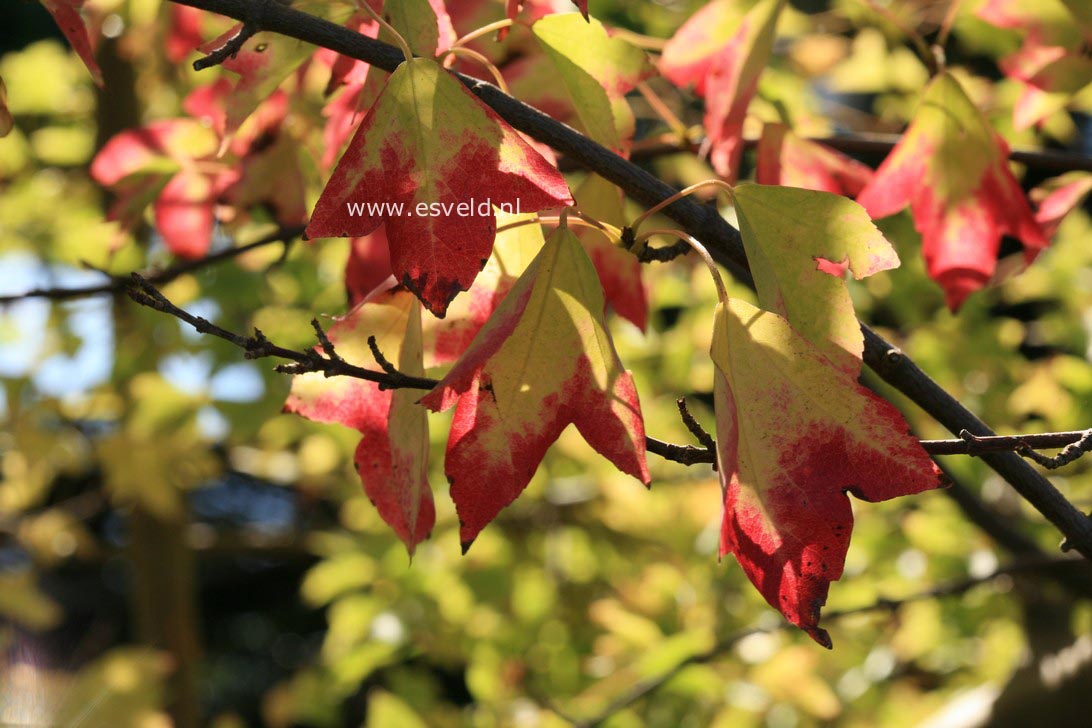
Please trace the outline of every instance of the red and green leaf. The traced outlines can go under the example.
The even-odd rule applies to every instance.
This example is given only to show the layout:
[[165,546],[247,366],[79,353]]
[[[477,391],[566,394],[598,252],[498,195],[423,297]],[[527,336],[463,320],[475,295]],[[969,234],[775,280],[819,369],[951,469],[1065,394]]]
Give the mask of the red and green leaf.
[[950,308],[956,311],[970,293],[986,285],[994,272],[1002,235],[1009,235],[1023,242],[1026,262],[1030,263],[1049,242],[1031,212],[1027,199],[1007,166],[1008,149],[952,76],[943,73],[926,88],[914,121],[857,199],[875,219],[890,215],[909,205],[918,231],[923,235],[923,254],[929,275],[943,287]]
[[858,204],[837,194],[789,187],[744,183],[737,186],[733,194],[741,234],[761,306],[786,318],[797,332],[809,341],[835,365],[855,377],[860,373],[863,338],[843,276],[846,269],[858,280],[878,272],[898,267],[899,259],[894,249],[874,225],[865,210]]
[[550,75],[547,86],[565,92],[570,112],[563,119],[571,118],[577,127],[594,140],[616,151],[627,149],[634,131],[634,115],[624,96],[638,83],[655,72],[644,52],[619,38],[610,37],[602,24],[597,20],[584,21],[573,13],[546,16],[535,22],[530,30],[546,56],[537,62],[535,67]]
[[[461,215],[455,208],[460,203],[493,205],[518,204],[521,211],[530,212],[569,204],[572,199],[562,176],[503,121],[433,60],[415,59],[400,65],[359,127],[317,203],[307,230],[308,237],[354,237],[368,234],[385,222],[393,272],[435,314],[442,317],[454,296],[467,289],[490,256],[496,224],[491,207],[485,214]],[[347,203],[387,203],[404,206],[400,216],[389,208],[350,214]],[[419,204],[440,205],[437,216],[411,215]]]
[[80,12],[86,0],[40,0],[52,16],[73,49],[79,56],[91,74],[96,84],[103,87],[103,78],[101,70],[96,61],[95,55],[86,24]]
[[445,468],[461,525],[460,536],[465,551],[480,531],[506,506],[516,499],[529,482],[545,453],[567,425],[574,424],[590,445],[623,471],[648,484],[643,422],[632,376],[622,368],[603,320],[604,297],[595,269],[575,234],[563,227],[553,234],[451,372],[421,401],[433,411],[457,406],[447,448]]
[[871,168],[823,145],[799,137],[783,124],[765,124],[757,147],[756,182],[766,185],[781,185],[829,192],[854,198],[871,179],[873,172]]
[[743,124],[749,104],[757,92],[759,79],[771,55],[776,25],[784,0],[762,0],[746,14],[733,34],[711,60],[704,78],[706,109],[703,122],[711,148],[710,158],[716,172],[730,181],[735,179],[743,149]]
[[1036,218],[1048,238],[1053,237],[1065,217],[1071,212],[1079,207],[1092,191],[1092,172],[1074,171],[1048,181],[1031,191],[1031,198],[1037,205]]
[[732,553],[767,601],[817,642],[829,648],[832,640],[818,622],[831,582],[841,577],[854,519],[848,494],[872,503],[928,490],[941,485],[940,474],[893,406],[861,386],[854,374],[835,366],[782,317],[735,299],[717,308],[711,355],[716,366],[715,383],[718,459],[724,502],[720,554]]
[[[435,522],[435,507],[427,479],[428,434],[427,413],[416,401],[420,393],[412,390],[380,390],[376,383],[348,377],[326,377],[319,373],[296,375],[284,409],[317,422],[336,423],[358,430],[363,436],[355,452],[355,463],[365,491],[386,523],[397,533],[411,555],[419,543],[428,537]],[[338,355],[353,364],[367,366],[374,361],[366,341],[373,334],[381,351],[404,373],[417,376],[424,375],[420,308],[415,298],[402,288],[378,291],[329,327],[328,336]]]

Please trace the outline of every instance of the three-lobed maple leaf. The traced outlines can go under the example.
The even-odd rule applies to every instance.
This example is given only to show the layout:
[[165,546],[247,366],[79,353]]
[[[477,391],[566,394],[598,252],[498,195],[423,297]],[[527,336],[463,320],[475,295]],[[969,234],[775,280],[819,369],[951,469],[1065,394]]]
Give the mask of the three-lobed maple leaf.
[[842,275],[848,270],[858,279],[899,265],[896,252],[857,203],[835,194],[787,187],[740,184],[732,194],[761,309],[734,299],[717,307],[712,348],[719,471],[724,499],[720,554],[733,553],[749,577],[770,604],[823,645],[830,647],[830,638],[817,624],[831,582],[841,576],[852,527],[852,513],[846,492],[872,502],[938,487],[939,473],[894,407],[859,385],[863,337]]
[[[363,434],[353,459],[365,491],[384,521],[397,533],[411,555],[419,543],[428,537],[435,523],[435,508],[427,477],[427,461],[429,445],[427,411],[416,403],[420,393],[410,389],[381,390],[377,383],[349,377],[326,377],[320,373],[308,373],[295,376],[284,409],[317,422],[345,424]],[[420,306],[413,294],[398,286],[377,290],[329,328],[327,334],[337,354],[350,363],[364,366],[373,359],[367,339],[374,334],[381,351],[405,374],[416,376],[424,375]]]
[[[454,296],[469,287],[490,256],[496,225],[493,206],[510,205],[525,213],[567,205],[573,201],[563,176],[515,132],[435,61],[416,58],[399,65],[359,127],[317,203],[306,231],[308,237],[349,237],[369,234],[385,221],[392,268],[397,278],[416,294],[431,312],[442,318]],[[422,204],[430,214],[420,214]]]
[[732,553],[768,602],[820,644],[831,647],[829,634],[817,624],[832,581],[841,577],[853,523],[853,514],[847,493],[872,503],[939,487],[939,473],[893,406],[857,383],[856,376],[834,365],[782,317],[735,299],[717,308],[711,354],[714,362],[718,460],[724,500],[720,554]]
[[[759,79],[772,51],[776,24],[785,0],[762,0],[737,22],[732,22],[735,16],[731,8],[719,7],[731,1],[723,0],[708,6],[687,21],[665,47],[659,68],[668,79],[680,86],[693,84],[697,93],[707,99],[703,123],[711,148],[710,159],[716,172],[730,181],[735,180],[743,150],[743,124],[747,109],[757,91]],[[711,35],[729,30],[732,35],[725,37]]]
[[44,6],[52,16],[71,46],[76,52],[84,63],[94,80],[100,87],[104,85],[102,73],[97,63],[86,25],[80,12],[86,0],[40,0]]
[[448,375],[420,402],[436,412],[457,405],[447,447],[445,468],[460,521],[460,538],[465,552],[481,530],[506,506],[516,499],[530,481],[545,453],[567,425],[574,424],[589,444],[624,472],[648,483],[643,423],[636,389],[631,375],[623,369],[603,320],[604,296],[595,269],[576,236],[566,226],[555,231]]
[[970,294],[987,284],[994,272],[1002,235],[1012,235],[1024,244],[1026,264],[1031,262],[1048,243],[1019,185],[1007,165],[1008,149],[953,77],[945,72],[933,80],[924,92],[917,113],[903,136],[857,199],[875,219],[894,214],[909,204],[917,230],[922,234],[922,250],[928,273],[944,290],[949,308],[955,312]]

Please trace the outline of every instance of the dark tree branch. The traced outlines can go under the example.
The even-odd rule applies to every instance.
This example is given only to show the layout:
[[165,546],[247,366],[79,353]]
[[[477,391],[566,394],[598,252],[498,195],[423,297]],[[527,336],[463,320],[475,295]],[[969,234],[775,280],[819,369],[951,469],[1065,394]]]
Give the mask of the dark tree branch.
[[260,31],[260,26],[248,20],[240,28],[239,32],[226,41],[223,45],[215,49],[203,57],[193,62],[194,71],[200,71],[221,64],[230,58],[234,58],[247,40]]
[[[915,602],[961,595],[978,586],[1005,576],[1028,572],[1048,573],[1057,570],[1069,569],[1077,564],[1087,566],[1083,560],[1064,557],[1041,557],[1019,558],[985,576],[968,578],[940,585],[934,588],[899,598],[882,598],[868,604],[849,609],[830,611],[822,616],[827,623],[852,616],[876,612],[896,613],[902,606]],[[662,674],[638,682],[594,715],[584,719],[573,719],[571,712],[564,712],[548,706],[553,711],[564,716],[580,728],[593,728],[657,690],[688,667],[713,661],[724,655],[743,639],[754,634],[770,633],[794,627],[786,621],[771,628],[751,628],[738,631],[720,639],[707,650],[688,656]]]
[[[658,178],[572,129],[481,80],[458,75],[467,88],[512,125],[621,187],[629,196],[649,207],[673,195],[676,191]],[[271,0],[171,0],[245,21],[254,17],[253,4],[261,3],[262,29],[299,39],[371,64],[386,71],[394,71],[404,58],[397,48]],[[862,323],[865,339],[864,362],[955,434],[965,429],[977,436],[990,436],[995,433],[892,345]],[[1068,542],[1084,556],[1092,560],[1092,520],[1079,511],[1047,480],[1015,453],[990,453],[982,458],[1066,536]],[[716,211],[682,198],[662,211],[709,248],[714,257],[741,281],[753,285],[740,235]]]
[[[255,249],[279,242],[285,243],[287,247],[290,242],[303,234],[305,225],[299,225],[281,228],[251,243],[231,248],[193,260],[180,261],[169,267],[161,270],[151,270],[139,273],[142,279],[154,285],[163,285],[171,282],[181,276],[239,256]],[[0,305],[13,303],[24,299],[41,298],[57,301],[69,300],[98,295],[109,295],[124,292],[130,285],[130,275],[110,276],[104,272],[110,278],[106,282],[89,286],[72,288],[40,288],[17,294],[0,296]]]

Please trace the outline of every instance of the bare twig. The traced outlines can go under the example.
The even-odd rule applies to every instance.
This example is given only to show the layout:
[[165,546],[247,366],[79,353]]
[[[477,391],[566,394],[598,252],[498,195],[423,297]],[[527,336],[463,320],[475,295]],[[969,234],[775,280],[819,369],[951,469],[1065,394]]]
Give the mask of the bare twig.
[[[915,602],[960,595],[978,586],[1005,576],[1026,572],[1042,572],[1069,568],[1083,560],[1066,557],[1043,557],[1017,559],[984,576],[968,578],[940,585],[931,589],[899,598],[881,598],[868,604],[848,609],[831,611],[822,616],[827,623],[852,616],[876,612],[894,613],[903,606]],[[657,690],[689,666],[712,662],[726,653],[742,640],[750,635],[775,632],[793,627],[789,623],[783,622],[771,628],[750,628],[735,632],[718,640],[711,648],[689,656],[659,675],[639,681],[594,715],[584,719],[569,720],[581,728],[593,728]]]
[[367,342],[370,349],[376,362],[384,372],[389,374],[397,371],[394,365],[388,360],[379,348],[375,335],[368,336]]
[[[286,248],[291,241],[303,234],[305,225],[299,225],[281,228],[251,243],[226,249],[194,260],[181,261],[165,269],[144,271],[139,273],[142,279],[156,286],[167,284],[182,276],[239,256],[258,248],[281,242],[286,243]],[[0,305],[13,303],[24,299],[41,298],[59,301],[69,300],[99,295],[109,295],[123,292],[129,287],[132,274],[118,276],[109,276],[109,280],[102,283],[83,287],[65,288],[43,288],[33,289],[22,293],[0,296]]]
[[245,43],[254,35],[261,30],[259,25],[248,20],[240,28],[239,32],[230,38],[221,46],[215,49],[203,57],[194,61],[193,65],[194,71],[200,71],[223,63],[230,58],[234,58]]
[[676,403],[682,420],[684,424],[691,433],[705,449],[715,453],[716,447],[714,438],[695,420],[688,407],[684,398],[677,398]]

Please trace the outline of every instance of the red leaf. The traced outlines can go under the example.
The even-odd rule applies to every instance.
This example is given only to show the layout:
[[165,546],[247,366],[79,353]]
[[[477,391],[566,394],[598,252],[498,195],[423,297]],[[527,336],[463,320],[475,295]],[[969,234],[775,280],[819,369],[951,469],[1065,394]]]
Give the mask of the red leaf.
[[[435,521],[434,503],[427,479],[428,432],[425,409],[414,403],[420,393],[410,390],[382,391],[375,383],[348,377],[327,377],[313,373],[295,376],[284,410],[318,422],[337,423],[359,430],[363,437],[355,451],[355,461],[365,492],[375,505],[380,515],[406,545],[412,556],[417,544],[428,538]],[[373,362],[367,342],[368,335],[375,335],[382,351],[406,374],[423,375],[421,344],[420,309],[412,295],[404,290],[378,291],[331,326],[327,333],[338,354],[350,362],[364,366]]]
[[83,61],[98,86],[103,86],[103,80],[102,73],[95,58],[94,52],[85,22],[81,17],[80,10],[84,4],[85,0],[40,0],[53,17],[58,26],[72,47]]
[[202,27],[203,11],[189,6],[170,4],[168,9],[169,17],[169,28],[165,41],[164,49],[169,62],[176,64],[180,63],[203,43]]
[[925,91],[914,121],[857,199],[874,219],[890,215],[910,204],[916,227],[923,237],[923,253],[929,275],[944,288],[949,308],[956,311],[970,293],[984,286],[994,273],[1001,237],[1006,234],[1018,238],[1025,246],[1025,261],[1030,263],[1049,242],[1030,211],[1029,203],[1007,165],[1008,150],[1003,140],[998,137],[953,77],[946,74],[937,77]]
[[507,17],[514,20],[526,4],[528,9],[529,20],[533,21],[552,13],[561,13],[568,12],[575,3],[585,20],[589,18],[588,0],[539,0],[506,0],[506,11]]
[[734,299],[726,306],[718,306],[711,354],[716,365],[715,392],[719,470],[724,498],[720,553],[733,553],[754,585],[772,606],[823,646],[831,647],[830,637],[818,624],[831,582],[841,577],[854,519],[847,493],[872,503],[939,487],[940,474],[893,406],[858,384],[855,373],[835,366],[781,317]]
[[465,551],[481,530],[524,490],[550,445],[571,422],[587,441],[621,470],[648,483],[643,424],[632,376],[622,368],[602,320],[604,300],[593,266],[573,233],[564,227],[554,233],[450,373],[420,402],[435,411],[458,404],[448,442],[445,469],[461,523],[460,536]]
[[756,181],[760,184],[790,186],[855,197],[874,175],[871,168],[836,151],[799,137],[782,124],[765,124],[757,149]]
[[1031,197],[1037,204],[1036,219],[1042,227],[1045,235],[1049,238],[1053,237],[1065,216],[1077,208],[1092,191],[1092,172],[1071,172],[1048,181],[1031,192]]
[[[380,97],[366,115],[318,201],[307,229],[307,237],[353,237],[368,234],[385,221],[394,275],[414,291],[435,315],[442,317],[453,297],[468,288],[490,255],[496,224],[492,206],[509,204],[526,213],[569,204],[572,200],[563,178],[510,127],[434,61],[419,58],[402,64],[391,76]],[[385,203],[396,207],[349,210],[348,204]],[[473,207],[470,213],[456,208],[460,202]]]

